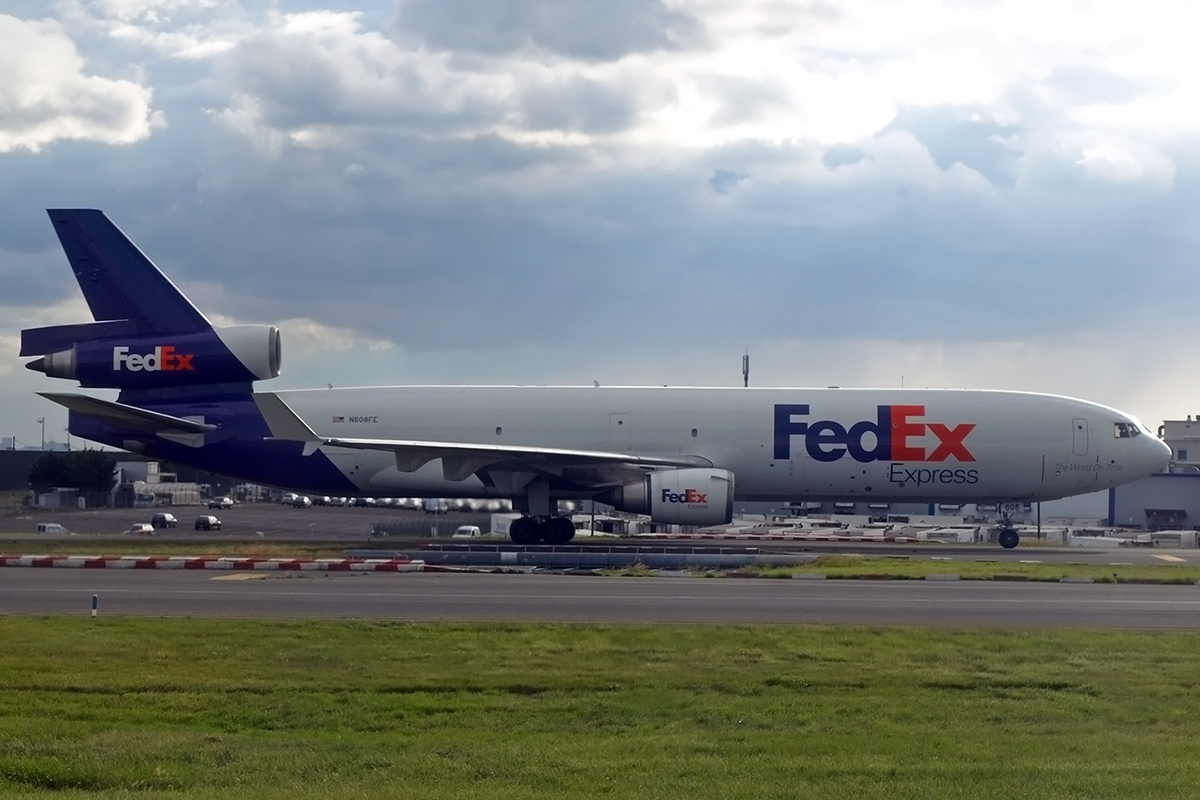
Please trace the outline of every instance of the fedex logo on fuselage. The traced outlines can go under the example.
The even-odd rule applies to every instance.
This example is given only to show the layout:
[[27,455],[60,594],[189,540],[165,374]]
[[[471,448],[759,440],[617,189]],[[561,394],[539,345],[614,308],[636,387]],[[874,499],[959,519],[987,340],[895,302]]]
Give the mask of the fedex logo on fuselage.
[[[856,461],[864,463],[875,461],[938,462],[952,458],[960,462],[975,462],[975,458],[964,442],[976,425],[964,422],[953,427],[935,422],[924,422],[925,407],[921,405],[877,406],[877,420],[861,420],[848,427],[834,420],[800,421],[794,418],[809,416],[810,406],[806,404],[775,404],[774,409],[774,459],[790,460],[793,436],[803,436],[806,453],[816,461],[825,462],[837,461],[847,454]],[[937,446],[929,452],[917,442],[931,432],[938,440]]]
[[195,354],[176,353],[174,346],[156,346],[153,351],[147,354],[130,353],[128,346],[118,346],[113,348],[113,371],[120,371],[124,369],[131,372],[148,371],[195,371],[191,362]]
[[687,504],[707,504],[707,493],[701,493],[694,489],[689,488],[681,492],[675,492],[669,489],[662,489],[662,503]]

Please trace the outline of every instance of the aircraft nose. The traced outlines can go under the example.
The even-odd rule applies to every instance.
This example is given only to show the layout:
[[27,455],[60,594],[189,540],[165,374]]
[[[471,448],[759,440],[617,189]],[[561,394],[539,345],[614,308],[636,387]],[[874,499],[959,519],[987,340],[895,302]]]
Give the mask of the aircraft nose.
[[1163,469],[1172,458],[1172,451],[1169,445],[1160,439],[1150,436],[1142,436],[1142,458],[1144,470],[1147,474],[1152,474]]

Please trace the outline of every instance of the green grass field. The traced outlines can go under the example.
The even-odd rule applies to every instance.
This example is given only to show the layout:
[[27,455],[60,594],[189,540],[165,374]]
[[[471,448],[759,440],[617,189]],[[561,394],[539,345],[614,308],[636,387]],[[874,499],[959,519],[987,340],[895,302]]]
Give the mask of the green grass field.
[[0,797],[222,797],[617,798],[1096,798],[1193,797],[1200,782],[1200,634],[1089,631],[962,631],[795,626],[603,626],[420,624],[0,617]]

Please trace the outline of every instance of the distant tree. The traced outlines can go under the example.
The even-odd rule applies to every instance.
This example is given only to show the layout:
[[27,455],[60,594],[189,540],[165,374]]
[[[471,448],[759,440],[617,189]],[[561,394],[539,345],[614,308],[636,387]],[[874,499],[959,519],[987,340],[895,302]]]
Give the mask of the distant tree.
[[73,488],[85,491],[109,491],[115,483],[114,473],[115,461],[111,456],[99,450],[85,450],[66,453],[47,453],[36,460],[32,465],[29,476],[30,486],[37,491],[44,491],[54,487]]
[[39,492],[45,491],[56,486],[65,486],[67,469],[64,457],[56,453],[45,453],[32,463],[29,475],[30,487]]

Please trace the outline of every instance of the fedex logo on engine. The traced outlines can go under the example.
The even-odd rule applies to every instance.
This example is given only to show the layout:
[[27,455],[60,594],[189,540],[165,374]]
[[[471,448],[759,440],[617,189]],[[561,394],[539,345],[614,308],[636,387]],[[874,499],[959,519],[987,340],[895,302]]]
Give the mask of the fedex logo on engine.
[[195,371],[191,362],[195,354],[176,353],[174,346],[156,346],[151,353],[143,354],[130,353],[128,346],[118,346],[113,348],[113,371],[120,371],[124,369],[131,372],[148,371]]
[[662,489],[662,503],[686,504],[690,505],[695,504],[707,504],[707,493],[702,493],[690,488],[680,492],[675,492],[669,489]]
[[[875,461],[942,462],[952,458],[960,462],[975,462],[975,457],[964,442],[977,424],[961,423],[952,427],[941,423],[923,421],[925,405],[877,406],[877,419],[859,421],[848,427],[834,420],[800,421],[794,418],[809,416],[810,406],[806,404],[775,404],[774,409],[774,458],[779,461],[791,459],[792,437],[803,436],[806,452],[817,462],[834,462],[848,454],[856,461],[864,463]],[[934,434],[938,443],[930,452],[920,442],[927,433]]]

